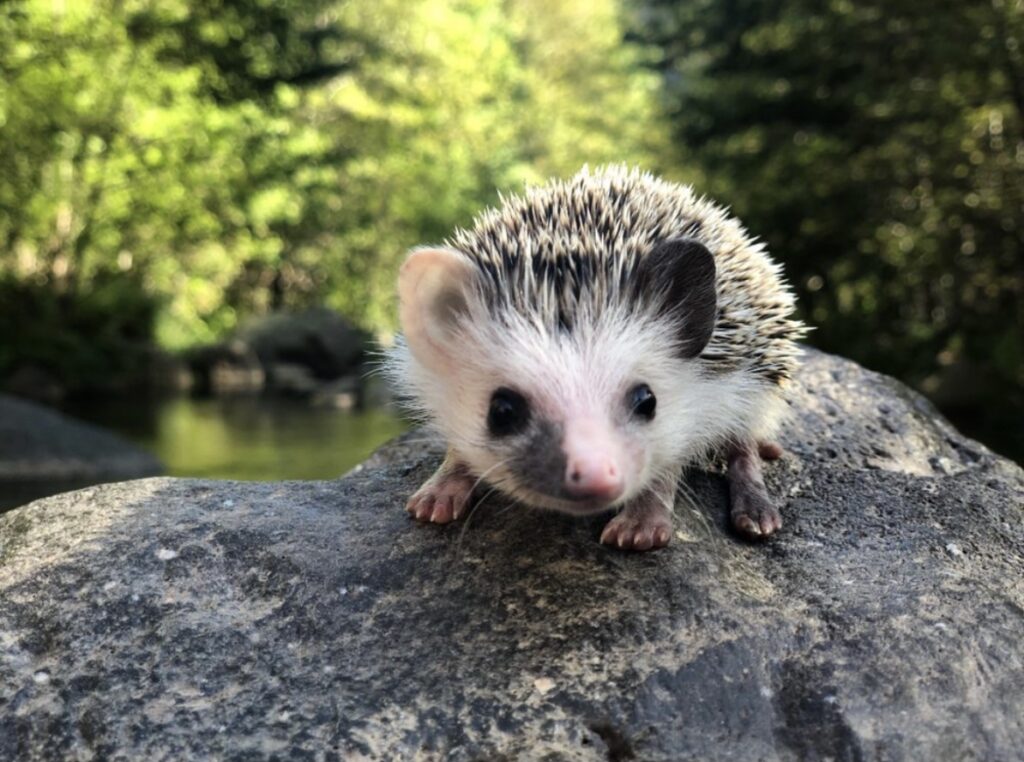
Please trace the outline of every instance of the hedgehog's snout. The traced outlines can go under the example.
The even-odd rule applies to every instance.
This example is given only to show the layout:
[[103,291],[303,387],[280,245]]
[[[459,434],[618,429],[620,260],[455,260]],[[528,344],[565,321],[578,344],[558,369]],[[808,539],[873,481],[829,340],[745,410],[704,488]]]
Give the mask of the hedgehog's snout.
[[564,485],[566,491],[575,499],[611,503],[621,497],[625,490],[625,480],[616,443],[604,428],[581,422],[567,431],[563,444],[566,460],[566,467]]
[[624,490],[624,482],[616,464],[609,459],[586,460],[576,459],[569,462],[566,477],[566,490],[576,499],[596,500],[606,502],[612,502],[620,497]]

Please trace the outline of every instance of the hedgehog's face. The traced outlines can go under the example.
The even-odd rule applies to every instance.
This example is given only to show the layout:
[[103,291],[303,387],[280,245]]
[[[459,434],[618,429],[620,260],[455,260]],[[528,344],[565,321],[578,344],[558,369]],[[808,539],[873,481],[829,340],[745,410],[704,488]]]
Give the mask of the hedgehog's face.
[[544,390],[522,393],[508,387],[499,387],[490,397],[486,422],[487,450],[497,482],[526,503],[577,513],[600,511],[629,498],[642,478],[648,456],[643,436],[634,436],[633,428],[642,428],[655,417],[657,400],[647,384],[638,384],[620,400],[618,415],[609,415],[591,405],[580,406],[575,410],[555,410]]
[[418,384],[426,404],[456,453],[484,481],[524,503],[576,514],[596,513],[627,502],[659,479],[674,478],[685,449],[692,445],[679,414],[701,382],[689,359],[680,352],[675,323],[653,311],[643,312],[627,301],[577,315],[572,331],[554,331],[522,314],[510,314],[497,321],[473,296],[473,289],[453,286],[475,276],[461,256],[441,249],[418,252],[403,271],[402,316],[406,337],[424,376]]
[[[474,431],[455,437],[466,443],[475,469],[489,482],[526,504],[580,514],[602,511],[630,499],[648,482],[652,466],[656,466],[658,399],[651,387],[637,376],[619,372],[598,381],[595,373],[570,373],[558,379],[534,366],[536,372],[528,374],[495,367],[496,374],[479,377],[471,385],[479,395],[473,407],[482,413]],[[564,347],[558,364],[561,370],[581,367],[573,347]],[[486,386],[497,378],[507,379],[487,395]]]

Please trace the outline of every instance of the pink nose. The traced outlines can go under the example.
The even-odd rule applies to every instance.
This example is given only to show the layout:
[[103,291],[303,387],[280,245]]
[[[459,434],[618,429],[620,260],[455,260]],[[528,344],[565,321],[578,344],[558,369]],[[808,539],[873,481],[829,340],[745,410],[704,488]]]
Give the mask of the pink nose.
[[624,490],[623,478],[615,463],[606,457],[577,457],[569,460],[566,473],[566,488],[575,498],[594,499],[611,502],[621,496]]

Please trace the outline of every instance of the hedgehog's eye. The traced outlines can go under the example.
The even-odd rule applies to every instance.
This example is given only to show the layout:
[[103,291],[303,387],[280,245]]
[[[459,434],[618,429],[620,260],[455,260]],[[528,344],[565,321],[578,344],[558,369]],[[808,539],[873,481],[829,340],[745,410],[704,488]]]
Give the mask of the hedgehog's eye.
[[521,394],[511,389],[503,387],[496,390],[491,397],[487,420],[488,430],[493,437],[503,437],[518,433],[524,430],[530,419],[530,411],[528,402]]
[[647,384],[642,383],[633,387],[627,394],[627,404],[632,413],[637,417],[649,422],[655,415],[656,405],[657,401],[655,395]]

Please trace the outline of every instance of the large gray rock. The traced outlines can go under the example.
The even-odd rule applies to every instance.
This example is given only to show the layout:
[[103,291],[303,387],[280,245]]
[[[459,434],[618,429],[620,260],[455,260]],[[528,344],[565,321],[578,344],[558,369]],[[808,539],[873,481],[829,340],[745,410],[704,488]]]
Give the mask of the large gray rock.
[[199,392],[220,395],[260,392],[265,389],[279,395],[312,399],[329,391],[331,383],[343,378],[347,384],[359,380],[370,343],[369,337],[336,312],[322,307],[299,312],[284,312],[271,314],[254,321],[242,329],[232,338],[219,344],[199,348],[190,353],[189,362]]
[[783,501],[786,526],[779,538],[762,545],[743,544],[725,532],[726,485],[719,473],[692,473],[686,481],[694,503],[680,499],[677,540],[665,552],[623,554],[597,544],[602,520],[582,521],[491,503],[475,511],[468,525],[418,526],[405,517],[403,500],[439,461],[440,449],[413,436],[387,447],[346,478],[336,482],[261,484],[159,479],[99,487],[38,502],[0,518],[0,758],[450,759],[653,760],[1020,760],[1024,740],[1024,473],[956,432],[923,401],[894,381],[816,352],[807,359],[784,460],[769,467],[769,488]]
[[[335,379],[358,371],[369,343],[368,337],[340,315],[327,308],[316,308],[297,313],[280,313],[267,316],[244,329],[239,337],[254,350],[263,365],[271,370],[271,384],[276,383],[273,373],[275,365],[304,367],[315,379]],[[291,391],[285,379],[282,387],[283,391]]]
[[112,433],[92,425],[72,419],[56,411],[34,403],[0,394],[0,510],[17,505],[34,496],[96,483],[158,474],[163,471],[162,464],[153,456]]

